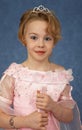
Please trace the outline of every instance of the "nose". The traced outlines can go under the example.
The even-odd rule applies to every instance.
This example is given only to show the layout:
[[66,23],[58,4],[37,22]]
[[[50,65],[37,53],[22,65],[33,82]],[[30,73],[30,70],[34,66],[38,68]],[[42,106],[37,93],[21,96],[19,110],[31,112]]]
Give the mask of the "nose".
[[44,46],[44,41],[43,40],[39,40],[38,47],[43,48]]

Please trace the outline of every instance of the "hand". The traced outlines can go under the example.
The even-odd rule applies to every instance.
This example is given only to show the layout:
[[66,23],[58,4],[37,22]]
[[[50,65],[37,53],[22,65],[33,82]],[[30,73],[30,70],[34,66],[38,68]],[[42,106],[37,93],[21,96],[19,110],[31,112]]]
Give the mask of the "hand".
[[52,110],[54,103],[53,99],[49,96],[49,95],[38,92],[37,92],[36,105],[37,108],[41,110],[48,111],[52,111]]
[[45,112],[38,112],[36,111],[27,116],[27,118],[29,122],[29,127],[33,129],[42,130],[46,130],[46,126],[48,123],[48,114]]

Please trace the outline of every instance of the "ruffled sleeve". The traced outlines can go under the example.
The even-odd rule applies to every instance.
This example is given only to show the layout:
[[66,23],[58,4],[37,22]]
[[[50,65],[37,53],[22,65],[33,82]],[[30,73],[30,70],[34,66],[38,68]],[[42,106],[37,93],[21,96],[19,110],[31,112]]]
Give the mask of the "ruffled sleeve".
[[63,80],[63,78],[66,83],[65,87],[60,96],[58,103],[64,106],[65,107],[72,109],[73,109],[76,103],[75,102],[72,97],[71,92],[73,88],[70,84],[70,83],[74,78],[72,74],[72,70],[70,69],[68,70],[66,72],[66,70],[62,72],[61,73],[62,80]]
[[4,73],[5,75],[9,75],[9,76],[13,77],[13,76],[16,72],[17,71],[20,69],[18,65],[16,63],[12,63],[5,71]]
[[58,76],[58,81],[68,84],[69,84],[69,82],[73,81],[74,78],[72,74],[72,72],[73,74],[72,69],[67,69],[69,70],[58,71],[58,73],[57,71],[58,75],[57,78]]
[[13,87],[14,83],[12,77],[8,76],[9,75],[4,75],[1,80],[0,83],[0,100],[1,100],[6,103],[9,104],[13,103],[12,102],[13,96]]
[[[59,104],[63,105],[63,106],[68,108],[73,109],[75,105],[75,101],[73,99],[71,95],[72,87],[73,86],[68,85],[69,88],[66,88],[62,93],[58,102]],[[66,91],[68,92],[63,92]],[[68,91],[68,89],[69,89],[69,90]],[[67,93],[67,94],[66,95],[66,93]]]
[[14,84],[14,78],[12,77],[13,71],[14,73],[13,69],[13,65],[10,65],[8,69],[4,72],[4,74],[0,80],[0,107],[4,112],[9,113],[13,113],[10,111],[12,111],[11,107],[9,106],[11,106],[13,101],[13,98],[14,94],[13,96]]

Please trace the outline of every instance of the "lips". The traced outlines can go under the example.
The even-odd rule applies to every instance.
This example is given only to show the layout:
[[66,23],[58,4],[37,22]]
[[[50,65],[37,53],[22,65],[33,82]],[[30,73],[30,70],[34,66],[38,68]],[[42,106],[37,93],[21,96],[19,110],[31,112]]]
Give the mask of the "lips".
[[41,55],[45,53],[45,51],[35,51],[36,53]]

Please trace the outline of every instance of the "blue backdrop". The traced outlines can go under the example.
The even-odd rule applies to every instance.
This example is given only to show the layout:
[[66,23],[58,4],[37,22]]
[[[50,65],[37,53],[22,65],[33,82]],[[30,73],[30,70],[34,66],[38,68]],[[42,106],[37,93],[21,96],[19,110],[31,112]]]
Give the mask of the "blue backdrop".
[[5,69],[13,62],[17,62],[19,63],[26,59],[26,52],[25,47],[22,46],[19,41],[17,37],[18,28],[19,24],[20,16],[21,18],[22,13],[28,9],[32,8],[41,4],[42,4],[50,9],[55,11],[56,14],[60,20],[62,28],[62,39],[57,45],[54,50],[53,55],[52,53],[51,59],[52,61],[62,65],[67,69],[70,68],[72,68],[73,72],[74,80],[71,84],[73,85],[73,89],[72,94],[74,99],[76,100],[80,110],[81,118],[82,120],[82,99],[81,101],[82,95],[82,67],[81,69],[82,61],[82,0],[58,0],[0,0],[0,77]]

